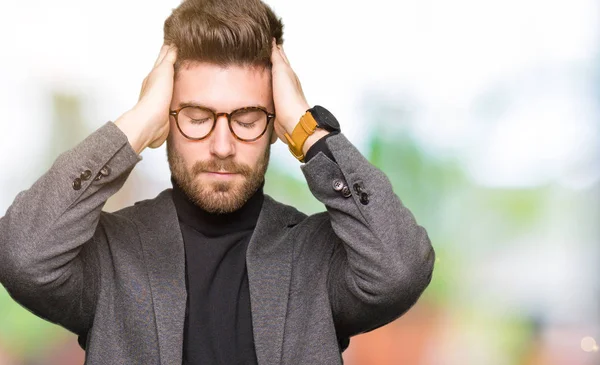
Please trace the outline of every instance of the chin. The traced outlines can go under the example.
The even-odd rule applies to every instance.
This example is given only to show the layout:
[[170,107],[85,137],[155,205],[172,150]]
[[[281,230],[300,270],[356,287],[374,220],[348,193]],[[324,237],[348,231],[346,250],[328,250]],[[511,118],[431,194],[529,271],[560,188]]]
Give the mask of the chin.
[[193,201],[200,207],[209,213],[218,214],[224,214],[233,212],[241,208],[247,201],[241,195],[240,183],[234,182],[219,182],[197,181],[194,191]]

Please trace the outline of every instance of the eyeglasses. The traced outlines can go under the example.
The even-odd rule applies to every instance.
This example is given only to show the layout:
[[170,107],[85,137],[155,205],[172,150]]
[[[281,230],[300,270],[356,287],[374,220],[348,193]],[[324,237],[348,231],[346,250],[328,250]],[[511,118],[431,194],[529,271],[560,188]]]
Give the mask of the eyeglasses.
[[218,116],[226,116],[231,133],[240,141],[249,142],[255,141],[262,137],[266,131],[269,123],[275,118],[275,114],[270,113],[262,107],[248,107],[237,109],[230,113],[218,113],[210,109],[198,106],[186,106],[179,109],[170,111],[169,114],[175,118],[177,126],[182,135],[191,140],[202,140],[206,138],[211,134],[215,127]]

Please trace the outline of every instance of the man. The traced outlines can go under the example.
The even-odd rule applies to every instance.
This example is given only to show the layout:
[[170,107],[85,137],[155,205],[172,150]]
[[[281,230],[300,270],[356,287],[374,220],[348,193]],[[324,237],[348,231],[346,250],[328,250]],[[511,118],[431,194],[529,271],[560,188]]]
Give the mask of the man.
[[[188,0],[182,3],[165,22],[165,42],[155,66],[143,83],[138,103],[114,122],[108,122],[73,149],[62,154],[47,173],[28,190],[19,194],[0,222],[0,281],[16,300],[36,314],[77,334],[88,364],[338,364],[351,336],[374,329],[399,317],[414,304],[431,279],[434,254],[426,233],[395,195],[387,177],[367,161],[343,135],[334,116],[321,106],[310,107],[282,48],[282,23],[260,0]],[[300,161],[311,193],[327,207],[327,211],[309,217],[262,194],[270,147],[279,138]],[[107,199],[120,189],[146,147],[159,148],[166,140],[173,187],[153,198],[111,214],[100,211]]]

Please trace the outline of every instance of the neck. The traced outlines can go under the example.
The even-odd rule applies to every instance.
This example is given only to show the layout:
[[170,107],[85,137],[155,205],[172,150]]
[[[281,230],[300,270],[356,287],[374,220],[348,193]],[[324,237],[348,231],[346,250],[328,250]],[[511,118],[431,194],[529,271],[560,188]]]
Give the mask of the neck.
[[180,222],[189,226],[206,236],[211,237],[215,237],[246,230],[252,230],[255,228],[262,206],[264,199],[263,188],[264,184],[260,187],[240,209],[230,213],[220,214],[210,213],[196,205],[182,189],[173,178],[171,178],[173,189],[173,199]]

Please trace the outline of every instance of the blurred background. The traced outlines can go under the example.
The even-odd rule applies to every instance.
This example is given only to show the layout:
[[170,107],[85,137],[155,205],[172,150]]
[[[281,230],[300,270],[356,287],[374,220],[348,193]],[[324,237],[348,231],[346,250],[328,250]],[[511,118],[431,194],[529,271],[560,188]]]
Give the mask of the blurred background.
[[[428,231],[438,256],[433,281],[417,305],[397,321],[370,333],[354,337],[343,358],[348,365],[600,365],[600,246],[600,3],[595,0],[372,0],[368,2],[335,0],[267,1],[285,22],[285,50],[311,104],[324,105],[337,116],[347,137],[376,165],[388,174],[399,197]],[[0,126],[0,217],[4,214],[19,191],[26,189],[49,168],[56,157],[109,120],[113,120],[136,103],[141,82],[151,68],[162,43],[162,23],[179,1],[106,0],[100,2],[68,0],[0,1]],[[83,353],[71,333],[38,319],[15,303],[0,285],[0,365],[83,364]],[[297,162],[279,141],[274,147],[265,192],[310,214],[325,209],[308,191]],[[164,147],[146,151],[123,189],[106,204],[108,212],[153,196],[171,185]]]

